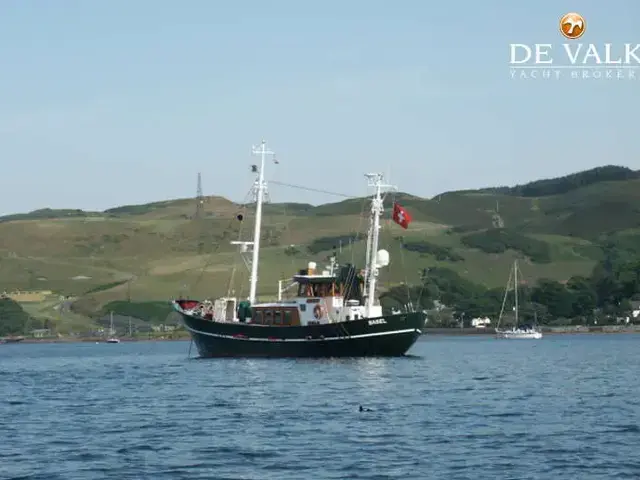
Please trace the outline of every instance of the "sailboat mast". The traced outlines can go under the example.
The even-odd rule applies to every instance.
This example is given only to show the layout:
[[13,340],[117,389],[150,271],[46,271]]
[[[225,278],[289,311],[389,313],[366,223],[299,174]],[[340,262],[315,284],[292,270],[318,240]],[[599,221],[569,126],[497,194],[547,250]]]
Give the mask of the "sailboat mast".
[[515,304],[515,325],[517,329],[518,323],[518,289],[518,271],[517,260],[515,260],[514,263],[514,282]]
[[266,183],[264,179],[264,172],[266,156],[274,153],[267,149],[264,139],[258,149],[254,147],[253,152],[256,155],[260,155],[261,160],[255,192],[256,196],[256,215],[254,229],[253,247],[251,268],[250,285],[249,301],[252,305],[255,301],[257,286],[259,257],[260,241],[262,214],[262,208],[266,187]]
[[383,183],[383,174],[379,173],[372,173],[364,175],[369,179],[368,185],[375,188],[375,193],[371,203],[371,209],[370,226],[367,240],[368,250],[366,270],[367,276],[365,288],[367,293],[366,300],[366,315],[370,316],[371,310],[375,303],[375,291],[379,269],[377,263],[377,254],[379,242],[380,219],[382,215],[383,211],[382,188],[392,188],[392,186]]

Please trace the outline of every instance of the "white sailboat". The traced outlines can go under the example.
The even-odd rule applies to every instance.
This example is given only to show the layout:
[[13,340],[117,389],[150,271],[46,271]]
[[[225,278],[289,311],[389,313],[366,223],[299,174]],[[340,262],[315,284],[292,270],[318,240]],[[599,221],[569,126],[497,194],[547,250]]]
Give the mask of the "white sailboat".
[[[513,339],[538,339],[542,338],[542,333],[534,327],[519,327],[519,314],[518,291],[518,276],[519,268],[516,260],[509,277],[498,321],[496,327],[496,338]],[[504,311],[507,297],[512,278],[514,283],[514,295],[515,299],[514,304],[514,312],[515,318],[513,328],[501,330],[500,325]]]
[[110,312],[110,323],[109,338],[107,338],[106,343],[120,343],[120,340],[114,335],[113,320],[113,312]]

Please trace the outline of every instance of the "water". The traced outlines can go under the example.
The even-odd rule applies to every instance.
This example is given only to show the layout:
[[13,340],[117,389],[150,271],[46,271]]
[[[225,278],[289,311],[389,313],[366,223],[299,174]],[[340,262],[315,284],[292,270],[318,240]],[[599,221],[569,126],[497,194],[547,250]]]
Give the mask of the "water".
[[[0,478],[87,480],[112,479],[421,479],[591,479],[640,477],[640,335],[586,335],[582,336],[550,336],[538,341],[512,341],[473,337],[434,337],[419,341],[411,351],[415,358],[342,360],[187,360],[188,342],[49,345],[0,345]],[[373,411],[358,412],[360,403]]]

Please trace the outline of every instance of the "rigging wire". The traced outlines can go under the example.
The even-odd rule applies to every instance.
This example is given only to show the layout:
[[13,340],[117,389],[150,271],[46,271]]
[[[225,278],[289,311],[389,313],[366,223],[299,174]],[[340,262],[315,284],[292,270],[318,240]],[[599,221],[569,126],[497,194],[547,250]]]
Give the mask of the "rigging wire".
[[[250,198],[253,192],[253,186],[245,196],[243,200],[241,213],[235,217],[241,222],[238,230],[237,241],[242,241],[243,228],[245,224],[246,213],[247,213],[250,202]],[[228,284],[227,292],[227,296],[231,296],[232,290],[235,294],[234,282],[237,269],[238,259],[240,259],[246,266],[246,261],[243,255],[242,249],[236,254]],[[239,292],[239,296],[242,296],[245,275],[246,271],[242,269]]]
[[[292,232],[290,224],[293,220],[288,218],[287,209],[287,204],[283,202],[283,216],[285,217],[285,221],[284,236],[286,237],[287,243],[284,253],[287,254],[287,249],[293,245],[292,238]],[[290,256],[290,265],[291,271],[295,271],[295,267],[296,261],[295,254]],[[284,271],[281,271],[281,281],[287,280],[287,277]],[[281,296],[284,292],[280,291]],[[297,248],[296,246],[292,248]]]
[[[213,262],[214,257],[218,252],[233,226],[235,222],[239,221],[239,216],[234,216],[229,222],[222,234],[222,238],[220,240],[215,246],[212,252],[209,254],[208,259],[202,267],[193,287],[190,289],[194,290],[199,284],[203,277],[206,270]],[[245,212],[247,207],[247,202],[244,201],[250,196],[252,190],[250,190],[243,201],[242,208],[242,212]],[[242,233],[243,222],[241,220],[238,235],[239,240]],[[242,218],[244,218],[244,213],[241,212]],[[234,271],[235,269],[235,263],[234,265]]]
[[[400,262],[404,277],[404,284],[406,291],[408,304],[405,306],[405,310],[408,309],[415,312],[415,307],[413,304],[411,289],[409,285],[409,280],[406,268],[404,249],[404,236],[401,235],[399,245]],[[383,202],[390,195],[392,205],[395,204],[397,197],[397,192],[395,191],[384,193]],[[392,219],[387,217],[385,224],[386,224],[386,230],[390,235],[392,240],[396,240],[391,234],[391,227]],[[423,284],[418,295],[417,302],[420,303],[420,299],[425,285]],[[390,287],[391,283],[389,278],[388,284]]]
[[[360,230],[365,215],[366,201],[369,197],[369,196],[360,197],[327,190],[309,187],[283,182],[271,180],[269,184],[277,185],[296,189],[335,196],[350,199],[357,199],[362,198],[362,205],[360,215],[358,228],[353,232],[355,235],[350,245],[351,249],[351,261],[353,265],[355,253],[354,242],[358,240],[363,234]],[[288,223],[286,223],[288,232],[290,234]],[[284,207],[286,216],[286,204]]]
[[341,193],[320,189],[307,187],[299,185],[291,184],[283,182],[275,181],[272,180],[268,183],[302,190],[331,195],[340,197],[353,199],[356,198],[361,198],[356,196],[343,194]]
[[[410,286],[409,288],[408,278],[405,266],[404,243],[404,237],[401,235],[399,244],[400,266],[404,275],[404,286],[406,287],[408,304],[410,309],[412,304]],[[387,218],[385,224],[386,222],[386,230],[393,241],[395,239],[391,233],[391,218]],[[387,193],[384,198],[386,199],[387,195],[391,197],[391,204],[394,205],[396,201],[396,192],[392,190],[391,194]],[[389,278],[388,286],[392,285],[391,284],[391,279]]]
[[[269,184],[277,185],[296,189],[335,196],[350,199],[362,199],[362,202],[358,227],[355,232],[355,237],[351,243],[351,259],[353,264],[355,253],[355,247],[354,242],[364,235],[360,228],[366,216],[366,201],[370,198],[370,194],[360,197],[322,189],[307,187],[290,183],[271,180]],[[233,218],[223,233],[223,237],[213,250],[209,255],[209,259],[203,266],[193,288],[197,287],[203,277],[206,270],[213,262],[213,258],[220,248],[224,239],[228,234],[234,222],[238,218]],[[236,271],[236,266],[234,261],[233,270],[228,283],[228,291],[229,293],[233,285]],[[249,203],[245,200],[250,196],[252,189],[250,190],[241,204],[242,210],[243,219]],[[238,233],[238,240],[241,240],[244,222],[240,221],[240,227]],[[289,227],[288,222],[285,222],[287,232],[290,237],[291,233]],[[401,254],[401,262],[405,262]],[[286,205],[284,214],[286,217]],[[392,197],[395,198],[395,193]],[[409,291],[408,296],[410,297]]]
[[[351,265],[355,265],[355,251],[356,249],[355,242],[359,241],[359,237],[363,235],[361,228],[366,215],[365,216],[366,202],[366,197],[362,199],[361,211],[360,212],[358,226],[355,232],[354,238],[350,240],[351,260]],[[346,299],[351,292],[352,278],[351,276],[348,281],[347,286],[344,293]],[[354,271],[354,276],[358,276],[358,273]]]

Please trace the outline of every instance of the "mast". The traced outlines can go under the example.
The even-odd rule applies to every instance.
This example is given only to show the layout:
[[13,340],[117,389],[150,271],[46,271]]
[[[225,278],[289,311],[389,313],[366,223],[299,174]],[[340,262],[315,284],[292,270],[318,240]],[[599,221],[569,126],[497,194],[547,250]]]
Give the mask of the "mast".
[[253,247],[251,267],[250,286],[249,301],[252,305],[255,301],[257,286],[259,257],[260,241],[262,214],[262,207],[266,188],[266,184],[264,177],[265,160],[267,155],[273,155],[273,153],[266,148],[266,143],[263,139],[259,148],[253,147],[253,155],[260,155],[261,161],[255,186],[256,204],[256,214],[254,230]]
[[366,316],[370,316],[370,314],[375,302],[375,291],[379,269],[377,263],[377,254],[379,242],[380,219],[382,215],[383,211],[382,188],[395,188],[383,183],[383,174],[379,173],[372,173],[364,175],[368,178],[368,186],[376,188],[371,204],[371,211],[370,224],[367,241],[367,252],[367,256],[365,291],[367,292],[366,301]]
[[367,233],[367,237],[365,257],[365,269],[364,276],[366,280],[363,287],[363,297],[367,298],[368,292],[368,285],[369,273],[370,269],[369,267],[371,259],[371,253],[372,231],[372,224],[370,223]]
[[519,327],[518,326],[518,271],[517,260],[514,260],[514,282],[515,304],[515,328]]

